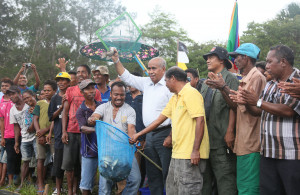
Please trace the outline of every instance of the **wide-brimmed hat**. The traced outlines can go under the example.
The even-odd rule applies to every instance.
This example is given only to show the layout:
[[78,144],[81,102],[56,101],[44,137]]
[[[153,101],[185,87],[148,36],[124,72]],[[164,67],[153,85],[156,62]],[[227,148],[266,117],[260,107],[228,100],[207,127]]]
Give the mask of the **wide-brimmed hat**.
[[226,68],[229,69],[233,68],[232,67],[232,63],[229,59],[229,56],[227,50],[221,47],[215,46],[217,47],[213,47],[209,53],[203,55],[203,57],[207,62],[207,59],[209,55],[214,55],[219,56],[217,57],[221,60],[224,60]]

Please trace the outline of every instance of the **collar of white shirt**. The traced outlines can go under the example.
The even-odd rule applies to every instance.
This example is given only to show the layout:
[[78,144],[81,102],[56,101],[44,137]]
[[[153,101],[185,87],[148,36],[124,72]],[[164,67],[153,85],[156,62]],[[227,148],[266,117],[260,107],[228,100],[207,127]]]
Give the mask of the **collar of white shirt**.
[[[157,84],[163,85],[166,86],[165,78],[165,74]],[[150,85],[155,85],[151,79],[150,80],[149,85],[152,86]]]

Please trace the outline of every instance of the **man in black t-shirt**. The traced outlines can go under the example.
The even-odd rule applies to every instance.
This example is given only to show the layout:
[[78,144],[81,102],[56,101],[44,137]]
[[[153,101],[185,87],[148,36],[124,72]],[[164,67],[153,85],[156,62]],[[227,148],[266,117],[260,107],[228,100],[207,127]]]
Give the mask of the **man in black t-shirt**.
[[65,97],[65,93],[67,89],[70,85],[71,78],[69,74],[66,72],[62,72],[58,73],[55,79],[57,83],[59,89],[59,93],[58,93],[52,97],[50,103],[49,107],[48,112],[49,121],[54,121],[54,128],[49,130],[50,131],[47,137],[47,142],[50,142],[52,134],[53,132],[54,134],[54,139],[55,141],[54,146],[55,150],[54,161],[52,172],[52,176],[56,176],[56,190],[57,194],[61,194],[62,183],[64,172],[61,168],[63,157],[63,152],[64,144],[63,144],[61,139],[62,135],[62,120],[61,113],[63,109],[63,103],[66,99]]

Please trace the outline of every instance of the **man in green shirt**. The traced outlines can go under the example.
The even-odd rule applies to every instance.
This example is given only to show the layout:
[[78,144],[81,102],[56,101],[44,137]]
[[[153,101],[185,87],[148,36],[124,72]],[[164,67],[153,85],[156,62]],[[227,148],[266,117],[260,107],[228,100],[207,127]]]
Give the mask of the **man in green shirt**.
[[52,97],[56,92],[57,88],[57,86],[56,82],[51,80],[47,80],[44,84],[45,99],[43,100],[38,101],[36,106],[32,113],[34,115],[33,120],[37,138],[37,157],[38,161],[37,166],[38,190],[38,194],[42,194],[44,190],[44,178],[46,169],[44,168],[44,164],[46,157],[47,152],[50,150],[51,154],[51,156],[54,152],[54,138],[51,139],[51,143],[46,143],[46,137],[48,134],[50,129],[51,123],[49,120],[48,115],[48,110],[50,101]]
[[[202,193],[205,195],[212,195],[212,186],[214,177],[217,185],[218,194],[223,195],[233,195],[237,194],[236,179],[236,156],[232,152],[234,141],[235,120],[236,116],[233,110],[231,110],[222,95],[221,91],[227,86],[232,89],[237,90],[239,85],[237,78],[227,70],[233,66],[229,60],[227,50],[220,47],[214,47],[211,51],[203,56],[207,63],[209,72],[207,81],[202,85],[201,92],[204,99],[205,109],[208,128],[210,147],[210,155],[204,175],[204,183]],[[207,83],[215,74],[221,75],[225,81],[224,86],[219,90],[208,87]]]

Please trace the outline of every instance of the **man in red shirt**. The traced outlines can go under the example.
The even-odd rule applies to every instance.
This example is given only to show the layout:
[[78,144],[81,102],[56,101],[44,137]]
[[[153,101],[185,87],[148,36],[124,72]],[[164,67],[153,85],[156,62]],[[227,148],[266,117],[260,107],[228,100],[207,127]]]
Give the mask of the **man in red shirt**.
[[[66,100],[63,106],[64,106],[62,114],[62,141],[64,144],[64,149],[63,158],[62,169],[66,171],[68,187],[68,195],[76,194],[78,183],[78,177],[80,173],[80,166],[81,158],[80,154],[81,134],[78,123],[76,117],[76,112],[84,100],[84,96],[81,93],[78,85],[84,80],[91,78],[91,71],[88,65],[80,65],[77,69],[77,74],[76,74],[78,82],[76,86],[69,87],[66,92]],[[96,90],[95,101],[101,101],[101,97],[100,92]]]

